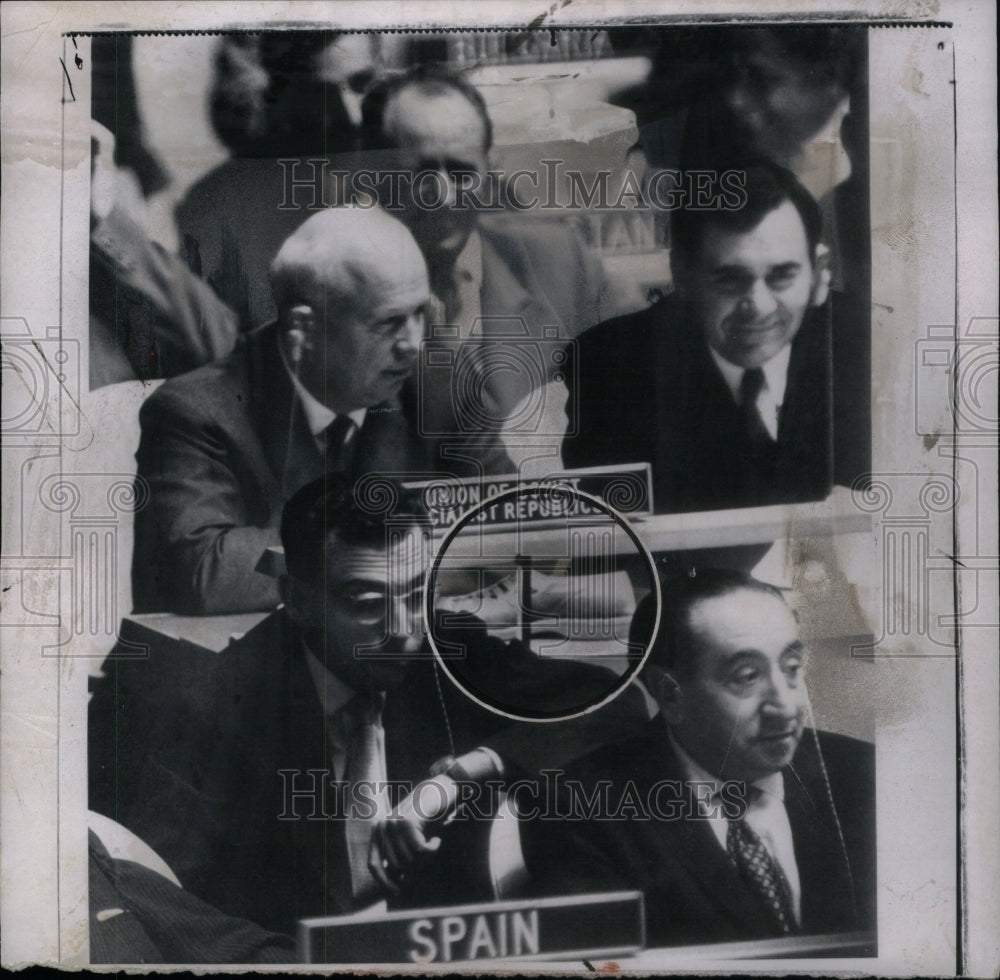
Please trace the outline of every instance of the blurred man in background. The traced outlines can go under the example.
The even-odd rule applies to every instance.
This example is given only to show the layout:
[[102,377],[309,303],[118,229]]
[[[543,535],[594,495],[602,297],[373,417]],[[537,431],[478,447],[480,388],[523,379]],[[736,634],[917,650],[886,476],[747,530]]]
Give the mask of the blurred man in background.
[[[344,201],[327,200],[321,185],[325,166],[340,167],[356,148],[361,94],[378,72],[374,35],[321,30],[271,32],[220,38],[210,99],[211,119],[217,134],[233,156],[193,184],[175,211],[181,252],[194,272],[207,280],[222,300],[236,312],[245,331],[271,321],[277,312],[265,275],[282,242],[316,210]],[[321,191],[288,193],[288,175],[307,182],[315,171]]]
[[[363,137],[366,148],[384,171],[402,173],[399,199],[394,201],[391,181],[379,182],[383,205],[400,216],[413,233],[427,260],[434,299],[429,318],[429,336],[437,336],[434,325],[453,325],[473,382],[456,370],[456,386],[473,401],[456,405],[434,402],[427,410],[436,431],[463,431],[481,424],[497,429],[524,396],[559,372],[562,360],[552,356],[560,340],[570,339],[598,320],[602,281],[600,264],[569,225],[551,220],[512,219],[502,214],[489,215],[478,203],[491,201],[486,177],[494,132],[482,94],[460,76],[435,68],[419,67],[374,86],[363,102]],[[421,200],[420,189],[434,190],[432,201]],[[508,355],[503,344],[521,356]]]

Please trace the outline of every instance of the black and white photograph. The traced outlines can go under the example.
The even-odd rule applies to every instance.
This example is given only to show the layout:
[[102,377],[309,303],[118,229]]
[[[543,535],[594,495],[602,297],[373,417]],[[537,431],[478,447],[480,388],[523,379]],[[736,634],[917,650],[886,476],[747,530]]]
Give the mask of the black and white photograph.
[[[959,290],[970,248],[986,273],[997,197],[976,214],[973,187],[996,188],[996,125],[957,68],[976,29],[995,35],[995,19],[874,14],[697,15],[660,5],[467,9],[188,3],[175,9],[94,3],[42,30],[57,104],[34,118],[22,108],[27,46],[5,50],[4,79],[17,78],[18,107],[6,126],[3,337],[4,507],[4,961],[103,970],[260,967],[304,971],[799,972],[986,976],[998,960],[995,821],[996,635],[996,356],[995,282]],[[961,148],[962,119],[993,127]],[[30,5],[16,3],[4,15],[30,31]],[[27,243],[15,266],[12,229]],[[17,898],[33,861],[29,902]]]

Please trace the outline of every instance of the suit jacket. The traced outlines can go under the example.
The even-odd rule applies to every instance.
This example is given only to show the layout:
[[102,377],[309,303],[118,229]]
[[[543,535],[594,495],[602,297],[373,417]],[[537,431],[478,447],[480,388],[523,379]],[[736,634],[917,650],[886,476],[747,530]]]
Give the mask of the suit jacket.
[[[112,858],[96,834],[89,832],[90,963],[112,964],[145,963],[292,963],[296,958],[294,943],[287,937],[266,932],[252,923],[224,915],[154,871],[130,861]],[[118,914],[107,915],[110,910],[117,910]]]
[[[326,721],[298,636],[280,614],[273,616],[252,645],[246,642],[212,659],[181,651],[143,661],[111,661],[89,705],[90,808],[113,816],[152,847],[168,863],[186,890],[224,913],[287,933],[299,917],[346,912],[343,889],[348,864],[336,793],[328,784],[333,778]],[[508,719],[479,707],[435,670],[429,653],[412,661],[403,685],[388,694],[383,714],[388,778],[413,785],[427,777],[431,762],[487,744],[511,764],[511,776],[533,771],[536,765],[559,765],[625,733],[640,730],[648,719],[643,696],[633,687],[606,709],[569,722],[560,736],[560,723],[511,725]],[[453,823],[432,865],[406,879],[406,887],[393,905],[430,906],[491,899],[486,871],[488,821],[472,819]],[[578,685],[586,701],[588,685],[607,685],[598,668],[558,663],[527,673],[524,651],[497,641],[481,646],[476,637],[467,644],[470,655],[487,661],[503,657],[512,665],[510,685],[522,689],[534,684],[541,692]]]
[[481,292],[482,344],[499,341],[506,347],[516,346],[519,363],[512,365],[508,350],[501,349],[503,370],[488,373],[484,383],[484,396],[491,401],[491,412],[505,418],[531,390],[563,373],[562,345],[600,320],[603,297],[603,270],[597,257],[586,248],[573,226],[558,220],[517,221],[500,217],[481,220],[483,279]]
[[[535,893],[552,895],[635,887],[645,893],[648,946],[746,940],[780,935],[765,909],[740,876],[705,820],[688,818],[697,812],[690,790],[685,786],[682,797],[687,803],[676,819],[658,818],[655,808],[651,819],[529,821],[521,835]],[[807,729],[793,761],[785,770],[785,805],[791,827],[802,892],[802,932],[814,934],[875,929],[874,747],[847,737]],[[592,794],[601,779],[609,782],[609,809],[614,813],[626,799],[639,800],[644,808],[663,781],[686,781],[684,769],[670,746],[665,721],[659,715],[640,736],[592,754],[568,770],[565,777],[579,779],[586,793]],[[663,790],[656,805],[662,814],[676,794]]]
[[[298,489],[323,474],[325,463],[314,441],[278,354],[276,325],[270,325],[245,337],[229,357],[167,382],[145,402],[140,412],[141,436],[137,457],[140,499],[149,499],[136,516],[132,579],[135,612],[167,611],[200,615],[271,609],[279,603],[275,580],[254,570],[265,548],[280,544],[279,529],[282,504]],[[378,472],[426,475],[430,468],[429,447],[418,434],[413,392],[405,390],[400,399],[369,412],[356,440],[353,468],[357,475]]]
[[780,416],[777,442],[771,453],[756,454],[743,430],[737,405],[709,353],[688,307],[673,294],[646,310],[601,324],[584,334],[570,350],[575,363],[568,372],[570,428],[563,445],[563,460],[567,468],[642,461],[652,464],[655,507],[658,513],[765,505],[821,499],[829,492],[833,481],[831,383],[829,313],[825,307],[809,310],[792,345],[785,397]]
[[171,255],[154,242],[117,207],[91,231],[90,262],[90,390],[123,380],[173,377],[229,354],[239,333],[236,316],[203,281],[194,275],[180,259]]
[[[291,934],[298,918],[351,912],[347,899],[348,861],[342,821],[343,803],[330,784],[335,779],[324,714],[298,638],[279,613],[256,642],[211,658],[183,654],[153,658],[143,664],[116,661],[90,704],[90,791],[92,808],[110,814],[146,842],[166,861],[187,891],[227,915],[249,920],[269,930]],[[479,710],[472,725],[468,701],[444,683],[444,708],[428,658],[415,661],[404,686],[388,696],[383,714],[388,778],[414,784],[427,776],[430,763],[452,752],[451,732],[457,754],[473,748],[504,720]],[[490,897],[477,891],[477,867],[462,858],[477,851],[459,842],[435,856],[436,875],[410,877],[409,888],[394,904],[429,905]],[[480,822],[455,829],[472,833],[486,826]]]

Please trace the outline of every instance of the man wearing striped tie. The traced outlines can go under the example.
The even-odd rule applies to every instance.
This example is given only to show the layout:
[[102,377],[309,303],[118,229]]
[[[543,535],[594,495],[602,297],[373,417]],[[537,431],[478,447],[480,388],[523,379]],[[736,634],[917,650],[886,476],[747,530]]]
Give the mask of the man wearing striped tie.
[[[803,669],[805,654],[794,615],[778,590],[737,571],[707,569],[665,585],[659,634],[642,676],[662,709],[643,734],[596,752],[568,769],[564,786],[581,786],[579,799],[558,801],[567,819],[559,823],[532,821],[524,837],[527,862],[540,895],[634,887],[645,892],[648,946],[666,946],[874,930],[875,843],[873,746],[859,740],[813,729]],[[583,799],[601,799],[604,810],[573,819]],[[640,607],[637,618],[652,611]]]

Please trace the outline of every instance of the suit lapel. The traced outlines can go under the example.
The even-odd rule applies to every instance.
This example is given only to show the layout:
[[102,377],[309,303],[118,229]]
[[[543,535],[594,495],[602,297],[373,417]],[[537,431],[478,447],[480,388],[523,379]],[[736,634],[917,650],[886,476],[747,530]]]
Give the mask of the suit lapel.
[[[289,641],[285,649],[286,663],[284,682],[287,710],[284,715],[285,724],[282,759],[285,767],[293,769],[305,787],[316,786],[321,779],[327,780],[326,793],[320,797],[331,819],[309,819],[311,800],[298,805],[299,819],[287,822],[289,852],[286,859],[292,868],[292,880],[295,884],[295,900],[301,915],[339,914],[352,911],[349,865],[345,833],[342,821],[344,798],[338,797],[331,783],[335,777],[327,733],[328,721],[324,714],[314,680],[306,662],[300,635],[286,622]],[[309,770],[318,770],[313,783]]]
[[272,507],[280,508],[282,501],[301,487],[322,475],[324,462],[294,392],[291,381],[278,350],[277,323],[272,323],[247,336],[248,383],[249,395],[255,430],[260,433],[268,468],[274,479],[271,495]]
[[779,469],[776,480],[779,486],[802,487],[802,492],[825,493],[833,481],[833,453],[831,359],[829,324],[829,305],[810,311],[792,345],[785,399],[779,423]]
[[373,473],[391,474],[401,478],[416,476],[424,470],[426,446],[414,429],[415,408],[413,387],[408,383],[401,395],[369,410],[359,433],[353,469],[357,476]]
[[[807,730],[792,764],[785,770],[785,806],[791,829],[802,894],[802,931],[808,933],[840,931],[856,928],[851,887],[818,758],[814,733]],[[758,898],[748,889],[705,820],[672,821],[662,826],[668,838],[665,844],[711,902],[746,935],[775,935],[774,925]],[[675,778],[684,779],[683,770],[674,753],[670,750],[670,765]]]
[[785,771],[785,804],[791,828],[802,893],[802,931],[815,933],[856,928],[855,905],[850,877],[821,766],[814,732],[807,729],[792,764]]
[[715,498],[720,492],[731,493],[733,484],[740,486],[735,434],[739,431],[739,416],[732,395],[711,358],[688,306],[679,302],[656,331],[655,344],[659,378],[671,378],[673,384],[656,384],[656,418],[669,421],[660,426],[655,471],[659,479],[669,481],[664,501],[671,506],[694,499],[705,501],[706,506],[716,506]]
[[659,378],[672,380],[657,385],[657,418],[670,421],[660,426],[655,473],[660,481],[668,481],[664,490],[657,492],[661,505],[671,507],[689,500],[700,500],[703,506],[751,506],[786,499],[799,499],[822,495],[832,482],[832,447],[829,348],[825,308],[811,311],[793,343],[774,459],[756,463],[748,453],[739,411],[731,392],[712,359],[687,307],[679,301],[669,312],[654,341]]
[[[560,326],[559,316],[546,299],[546,291],[536,278],[532,266],[521,242],[515,237],[494,229],[481,228],[483,275],[481,291],[481,313],[484,317],[523,318],[527,328],[525,336],[540,337],[542,326]],[[498,335],[497,326],[509,336],[518,326],[509,322],[493,326],[487,321],[482,334],[488,339],[491,333]]]
[[[649,821],[648,828],[659,836],[659,848],[669,869],[669,861],[676,861],[687,873],[717,914],[730,920],[742,931],[752,934],[774,934],[774,927],[759,900],[746,886],[707,822],[696,817],[670,821]],[[684,783],[684,800],[687,814],[697,814],[697,804],[683,768],[667,737],[665,725],[660,717],[655,720],[661,727],[663,741],[659,753],[661,760],[666,755],[663,770],[658,766],[656,781],[668,779]],[[648,758],[655,758],[657,754],[650,752]]]

